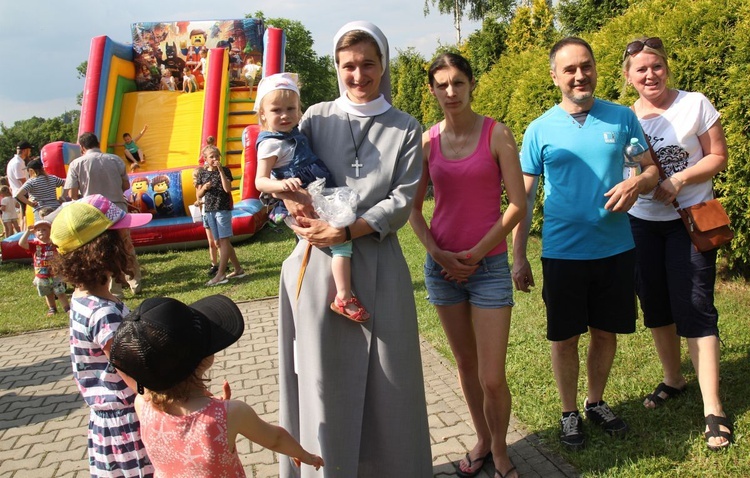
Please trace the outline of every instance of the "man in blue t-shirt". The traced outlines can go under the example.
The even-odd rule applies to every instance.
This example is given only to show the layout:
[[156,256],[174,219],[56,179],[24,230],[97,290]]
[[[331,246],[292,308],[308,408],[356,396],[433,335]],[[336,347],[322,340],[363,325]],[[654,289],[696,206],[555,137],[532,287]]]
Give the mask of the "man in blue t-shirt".
[[642,174],[623,180],[623,149],[633,137],[646,144],[642,130],[635,114],[627,108],[593,97],[598,77],[592,48],[581,38],[568,37],[555,44],[550,51],[550,74],[555,85],[561,90],[563,100],[530,124],[524,135],[521,158],[528,203],[528,217],[515,228],[513,240],[513,278],[517,289],[528,292],[534,281],[526,255],[526,248],[539,176],[544,175],[544,221],[542,233],[543,296],[547,311],[547,337],[552,343],[552,366],[562,404],[561,443],[572,449],[581,449],[585,444],[582,419],[577,406],[577,387],[579,371],[578,343],[580,335],[588,331],[590,335],[587,372],[588,388],[584,405],[586,417],[611,435],[622,436],[628,430],[625,422],[614,414],[602,398],[616,350],[616,333],[634,333],[636,317],[634,245],[626,212],[641,193],[646,193],[656,186],[659,177],[648,152],[641,156]]

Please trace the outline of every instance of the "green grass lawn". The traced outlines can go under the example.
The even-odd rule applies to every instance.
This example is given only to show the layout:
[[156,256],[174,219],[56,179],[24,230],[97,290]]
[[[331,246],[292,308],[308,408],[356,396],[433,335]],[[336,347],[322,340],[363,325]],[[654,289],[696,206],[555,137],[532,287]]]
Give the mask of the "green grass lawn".
[[[628,421],[632,432],[623,440],[611,439],[597,429],[587,428],[589,446],[583,451],[572,455],[558,446],[559,401],[551,370],[548,343],[545,338],[545,316],[541,293],[541,277],[538,240],[531,240],[529,253],[538,285],[531,294],[516,294],[511,330],[508,361],[508,378],[513,398],[513,413],[532,432],[537,433],[549,448],[561,454],[585,476],[620,477],[648,477],[750,476],[750,447],[744,437],[750,426],[750,329],[747,316],[750,309],[750,287],[743,281],[721,281],[717,284],[716,303],[721,315],[722,349],[722,401],[735,426],[735,445],[720,453],[707,451],[703,438],[702,404],[697,381],[685,348],[683,352],[683,367],[688,380],[688,389],[681,397],[656,410],[645,410],[641,401],[661,380],[660,368],[649,332],[641,326],[634,335],[621,336],[618,351],[605,398],[618,414]],[[265,228],[253,238],[235,246],[239,259],[250,274],[245,278],[212,288],[206,288],[208,257],[206,249],[143,254],[139,256],[144,274],[145,293],[138,297],[126,295],[125,302],[133,309],[146,296],[171,296],[189,303],[212,293],[221,293],[240,301],[277,295],[280,264],[294,246],[294,237],[288,229]],[[67,317],[60,313],[51,321],[45,317],[46,307],[31,283],[32,271],[29,265],[3,263],[0,267],[0,336],[67,325]],[[452,358],[434,308],[427,303],[422,270],[424,250],[408,226],[400,231],[401,242],[412,274],[421,334],[447,357]],[[583,401],[586,382],[581,379],[579,401]],[[584,335],[581,347],[588,343]]]

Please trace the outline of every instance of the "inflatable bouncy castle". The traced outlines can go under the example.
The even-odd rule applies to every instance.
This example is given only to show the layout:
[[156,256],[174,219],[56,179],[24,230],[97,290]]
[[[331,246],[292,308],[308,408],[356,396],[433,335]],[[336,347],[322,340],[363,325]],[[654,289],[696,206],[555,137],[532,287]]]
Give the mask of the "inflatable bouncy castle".
[[[79,133],[94,132],[100,140],[102,150],[125,158],[122,135],[130,132],[147,161],[129,175],[131,187],[125,194],[128,201],[143,212],[151,212],[155,217],[147,226],[131,229],[131,235],[137,251],[204,246],[206,242],[204,229],[197,215],[191,215],[190,207],[197,199],[192,175],[198,164],[200,152],[208,137],[214,137],[223,157],[221,162],[232,170],[234,207],[232,226],[235,240],[243,240],[251,236],[265,224],[267,215],[254,184],[256,168],[254,143],[258,132],[257,118],[254,109],[255,89],[242,77],[242,67],[248,63],[262,63],[262,76],[283,71],[285,38],[281,29],[265,28],[260,19],[160,22],[138,23],[132,25],[132,44],[120,44],[105,36],[92,39],[83,96]],[[76,144],[56,142],[42,148],[42,160],[47,173],[65,178],[68,164],[81,154]],[[18,247],[18,234],[2,241],[2,261],[29,260],[29,252]],[[193,72],[197,90],[183,93],[184,68]],[[164,89],[170,76],[174,79],[175,90]],[[147,124],[147,129],[139,139],[138,134]]]

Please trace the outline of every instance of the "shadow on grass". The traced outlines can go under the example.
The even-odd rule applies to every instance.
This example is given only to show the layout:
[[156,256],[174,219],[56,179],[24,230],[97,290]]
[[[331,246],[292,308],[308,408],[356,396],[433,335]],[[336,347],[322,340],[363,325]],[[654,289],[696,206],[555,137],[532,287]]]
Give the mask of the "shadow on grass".
[[[609,476],[614,471],[620,472],[631,467],[642,471],[646,467],[650,473],[667,472],[691,460],[695,462],[692,467],[684,466],[696,472],[700,461],[713,465],[711,469],[721,469],[720,463],[729,460],[736,463],[743,477],[748,475],[745,444],[736,444],[722,452],[714,453],[707,450],[703,436],[704,427],[702,398],[697,380],[693,374],[688,376],[688,384],[684,393],[654,410],[648,410],[643,407],[643,397],[639,396],[620,403],[610,403],[614,411],[628,423],[629,431],[626,438],[620,439],[610,437],[597,427],[584,419],[584,428],[587,438],[586,448],[579,452],[570,452],[559,445],[559,426],[556,421],[553,426],[535,432],[545,447],[553,452],[558,453],[584,475],[603,474]],[[750,394],[746,393],[747,379],[750,374],[750,362],[746,352],[738,354],[738,350],[727,348],[722,352],[739,358],[721,362],[721,397],[726,413],[735,424],[735,437],[745,434],[742,430],[737,430],[736,420],[750,409]],[[688,359],[682,366],[684,372],[692,371],[692,365]],[[643,460],[652,460],[653,464],[638,464]],[[613,373],[624,373],[613,369]]]

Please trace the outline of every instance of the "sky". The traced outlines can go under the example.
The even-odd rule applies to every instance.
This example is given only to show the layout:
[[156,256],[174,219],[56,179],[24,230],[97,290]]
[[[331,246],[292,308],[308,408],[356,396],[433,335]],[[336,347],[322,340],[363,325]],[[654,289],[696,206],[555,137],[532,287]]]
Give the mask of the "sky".
[[[378,25],[389,39],[391,59],[400,51],[413,46],[426,57],[431,56],[439,44],[454,44],[456,36],[451,15],[441,15],[433,7],[428,17],[423,15],[423,0],[198,0],[0,0],[0,58],[4,63],[4,71],[0,76],[0,122],[10,127],[15,121],[35,116],[50,118],[58,116],[66,111],[80,108],[76,103],[76,96],[83,90],[84,80],[77,78],[76,66],[88,59],[90,42],[93,37],[106,35],[118,42],[131,43],[130,25],[136,22],[191,20],[238,19],[261,10],[267,18],[284,18],[300,21],[313,36],[313,47],[319,55],[332,53],[332,37],[341,26],[352,20],[366,20]],[[464,38],[481,26],[478,22],[463,21],[461,34]]]

